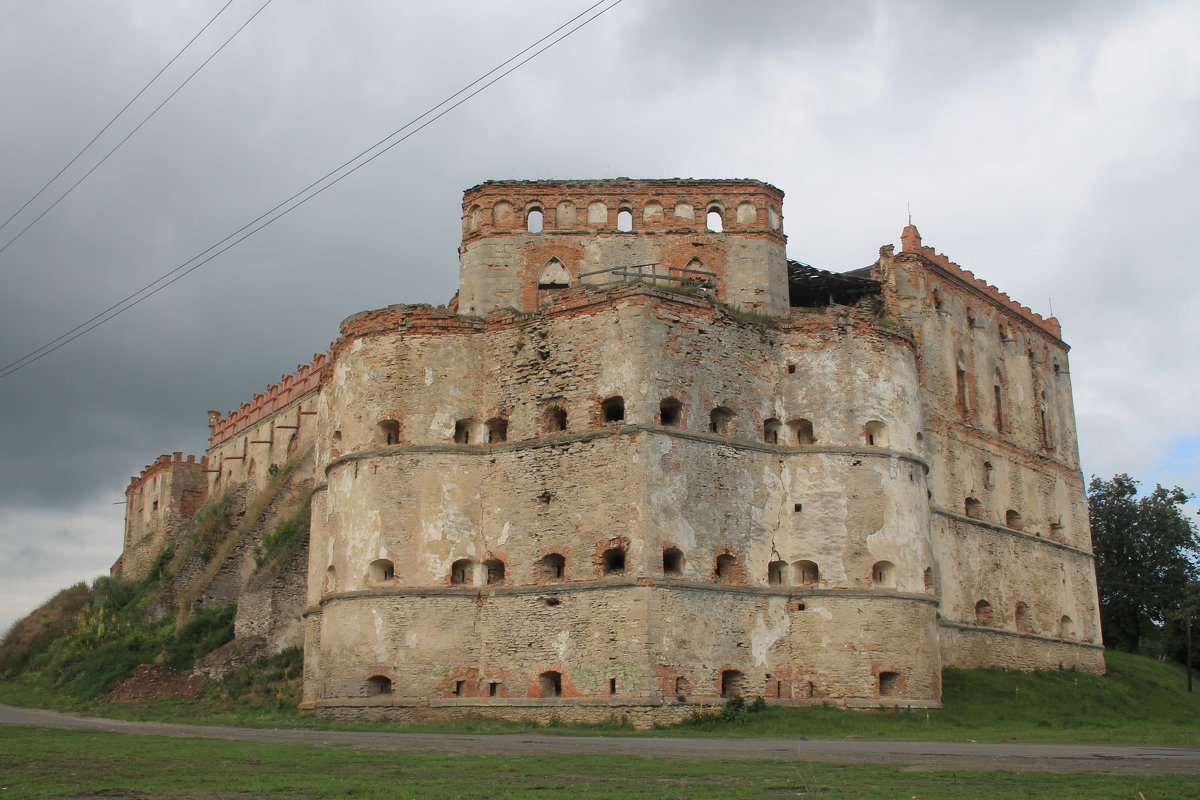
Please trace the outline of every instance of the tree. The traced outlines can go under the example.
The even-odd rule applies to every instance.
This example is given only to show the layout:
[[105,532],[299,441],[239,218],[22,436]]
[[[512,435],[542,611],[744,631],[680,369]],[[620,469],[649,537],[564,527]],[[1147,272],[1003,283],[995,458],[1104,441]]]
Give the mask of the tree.
[[1109,647],[1136,652],[1144,636],[1158,630],[1183,602],[1189,581],[1198,579],[1197,557],[1200,553],[1200,538],[1193,523],[1182,508],[1191,497],[1178,487],[1169,490],[1159,485],[1147,495],[1138,498],[1138,482],[1123,473],[1105,482],[1094,476],[1089,486],[1088,495],[1104,643]]

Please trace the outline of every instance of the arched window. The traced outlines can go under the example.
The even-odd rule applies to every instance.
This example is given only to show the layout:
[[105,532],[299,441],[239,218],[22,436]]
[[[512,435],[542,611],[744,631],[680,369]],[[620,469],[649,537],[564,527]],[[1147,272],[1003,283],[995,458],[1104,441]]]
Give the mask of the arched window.
[[1074,623],[1071,617],[1065,615],[1061,617],[1059,624],[1059,638],[1066,639],[1075,638],[1075,632]]
[[813,425],[810,420],[802,418],[795,418],[787,425],[791,431],[794,444],[801,446],[811,445],[815,443],[815,439]]
[[714,576],[716,581],[722,583],[731,583],[736,581],[736,575],[738,564],[736,556],[727,552],[717,556],[714,567]]
[[965,515],[973,519],[982,519],[984,515],[983,503],[974,497],[969,497],[965,499],[964,507]]
[[399,443],[400,437],[400,426],[397,420],[393,419],[385,419],[376,424],[376,439],[379,444],[385,445],[395,445]]
[[881,697],[897,696],[902,694],[902,678],[899,672],[883,671],[879,673],[879,693]]
[[368,571],[368,580],[371,585],[383,585],[391,583],[395,577],[395,571],[393,561],[386,559],[377,559],[369,564]]
[[679,203],[675,206],[674,213],[676,218],[690,222],[694,221],[695,217],[693,206],[688,203]]
[[682,408],[682,403],[674,397],[669,397],[664,399],[660,402],[659,423],[665,426],[677,426],[681,424]]
[[925,568],[923,575],[923,580],[924,588],[929,592],[933,592],[935,588],[934,574],[932,568]]
[[566,201],[562,201],[556,205],[556,228],[561,230],[570,229],[576,224],[576,209],[573,203]]
[[744,691],[744,675],[741,671],[733,669],[721,670],[720,677],[720,691],[722,697],[726,697],[741,696]]
[[777,418],[770,418],[764,421],[763,432],[764,442],[768,444],[781,444],[781,433],[783,429],[782,423]]
[[475,562],[469,559],[460,559],[453,562],[450,576],[452,585],[470,585],[474,583],[474,572]]
[[787,563],[781,560],[773,561],[768,564],[768,585],[784,585],[786,582]]
[[985,461],[983,464],[983,485],[985,489],[993,488],[994,480],[994,465],[989,461]]
[[368,678],[366,682],[366,693],[369,695],[390,695],[393,691],[392,679],[382,675],[375,675]]
[[819,582],[819,569],[817,564],[810,560],[802,560],[793,563],[793,572],[795,581],[802,586],[816,586]]
[[879,420],[873,420],[866,423],[864,430],[867,445],[878,447],[888,447],[887,425]]
[[1017,630],[1021,632],[1028,633],[1033,632],[1032,620],[1031,615],[1030,608],[1025,602],[1018,602],[1015,607],[1015,622]]
[[487,443],[493,444],[507,441],[508,421],[502,418],[497,417],[488,420],[486,424],[487,439]]
[[335,567],[331,563],[326,571],[323,587],[323,594],[335,592],[338,590],[337,572]]
[[896,586],[896,572],[894,564],[888,561],[881,561],[874,564],[871,571],[871,577],[873,585],[878,587],[893,588]]
[[684,558],[682,551],[677,548],[668,548],[663,551],[663,568],[664,574],[668,575],[677,576],[682,575],[683,570]]
[[723,213],[721,208],[716,205],[711,205],[706,212],[706,226],[708,231],[713,232],[723,232]]
[[633,229],[633,218],[632,211],[628,208],[623,207],[619,209],[617,216],[617,230],[620,232],[631,232]]
[[538,563],[538,575],[540,579],[548,581],[556,581],[564,579],[565,575],[565,557],[557,553],[550,553],[543,556]]
[[512,204],[506,201],[498,201],[493,208],[493,216],[494,224],[498,227],[512,227],[514,220],[514,208]]
[[562,262],[557,257],[552,257],[540,271],[537,278],[537,285],[539,290],[549,290],[567,288],[571,281],[570,273]]
[[477,231],[480,225],[481,211],[480,206],[474,204],[468,212],[466,216],[466,223],[465,227],[470,231]]
[[778,208],[774,205],[770,205],[768,208],[768,226],[773,230],[778,230],[781,226],[781,217]]
[[956,363],[955,381],[955,403],[961,415],[966,415],[969,413],[971,407],[967,368],[961,357]]
[[725,435],[729,435],[732,431],[732,422],[734,417],[734,413],[731,409],[722,406],[714,409],[710,412],[710,432]]
[[486,571],[486,585],[499,585],[504,583],[505,579],[505,565],[503,561],[498,559],[488,559],[483,565]]
[[1041,441],[1043,447],[1049,449],[1053,447],[1053,443],[1049,418],[1048,414],[1047,397],[1046,392],[1042,391],[1040,397],[1040,402],[1038,407]]
[[1021,531],[1023,526],[1022,516],[1017,510],[1009,509],[1006,513],[1006,526],[1011,529]]
[[454,438],[454,442],[460,444],[480,444],[483,440],[482,424],[477,420],[473,418],[458,420],[455,425]]
[[1003,377],[998,369],[995,374],[993,384],[994,420],[994,425],[997,432],[1003,432],[1005,428],[1005,416],[1003,402]]
[[528,232],[535,233],[539,233],[543,231],[544,223],[543,211],[539,208],[535,207],[529,210],[527,214],[526,227]]
[[989,602],[985,600],[980,600],[975,605],[975,623],[981,625],[991,625],[994,619],[993,610]]
[[602,571],[604,575],[624,575],[626,568],[626,556],[625,549],[621,547],[608,548],[603,552],[601,560],[602,564]]
[[607,213],[607,206],[602,202],[596,201],[589,204],[587,211],[587,223],[590,225],[606,225],[608,220]]
[[538,681],[539,694],[543,697],[553,697],[562,695],[561,673],[554,671],[546,671],[539,674]]
[[605,423],[623,422],[625,419],[625,408],[623,396],[613,396],[602,401],[600,405],[602,420]]
[[757,223],[757,211],[753,203],[748,201],[744,201],[737,206],[736,213],[736,220],[739,225],[747,225]]
[[567,429],[567,412],[562,406],[551,406],[546,409],[544,413],[544,428],[545,432],[550,433],[565,432]]
[[656,201],[650,201],[643,206],[643,220],[648,223],[655,225],[661,224],[663,220],[664,212],[662,204]]

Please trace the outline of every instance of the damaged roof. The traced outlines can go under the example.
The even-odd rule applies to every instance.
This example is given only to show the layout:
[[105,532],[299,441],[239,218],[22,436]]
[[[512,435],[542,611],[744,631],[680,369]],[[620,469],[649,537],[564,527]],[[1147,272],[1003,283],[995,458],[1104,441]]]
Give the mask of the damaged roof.
[[819,269],[797,261],[788,259],[789,306],[794,307],[824,307],[832,304],[853,305],[866,296],[878,294],[882,288],[880,282],[870,279],[871,268],[867,267],[843,273],[837,273]]

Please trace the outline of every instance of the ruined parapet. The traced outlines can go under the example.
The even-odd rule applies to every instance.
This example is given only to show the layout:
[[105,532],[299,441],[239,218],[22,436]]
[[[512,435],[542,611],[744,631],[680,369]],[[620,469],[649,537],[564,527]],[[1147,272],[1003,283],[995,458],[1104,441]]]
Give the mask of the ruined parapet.
[[465,191],[458,306],[464,314],[482,314],[507,306],[528,312],[551,300],[556,290],[577,284],[637,280],[661,284],[688,284],[710,292],[723,302],[773,315],[783,314],[789,306],[781,206],[783,193],[771,185],[755,180],[621,179],[576,181],[489,181]]
[[145,576],[159,553],[173,541],[183,525],[189,521],[207,497],[207,483],[205,475],[207,459],[175,452],[171,455],[162,455],[131,480],[126,490],[126,516],[124,546],[121,558],[113,567],[113,574],[126,579],[139,579]]

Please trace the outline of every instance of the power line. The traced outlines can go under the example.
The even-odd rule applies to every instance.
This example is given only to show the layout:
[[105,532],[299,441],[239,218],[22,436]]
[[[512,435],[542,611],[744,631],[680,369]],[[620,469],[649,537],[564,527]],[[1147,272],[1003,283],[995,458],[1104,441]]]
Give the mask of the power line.
[[616,0],[564,33],[558,34],[609,0],[599,0],[592,5],[398,129],[195,256],[43,346],[0,368],[0,380],[37,361],[153,296],[333,186],[515,71],[623,2]]
[[228,0],[225,4],[176,54],[169,62],[165,65],[130,99],[73,158],[41,187],[38,191],[16,210],[10,217],[0,224],[1,231],[26,208],[46,191],[52,183],[56,180],[80,158],[149,88],[216,20],[234,0]]
[[[131,138],[172,99],[180,91],[214,58],[246,27],[273,1],[271,0],[266,0],[266,2],[248,19],[240,26],[177,87],[135,127],[111,149],[98,162],[73,184],[48,207],[24,227],[6,243],[0,249],[0,255],[4,252],[26,232],[52,210],[76,188],[102,165],[126,142]],[[19,209],[17,213],[21,213]]]

